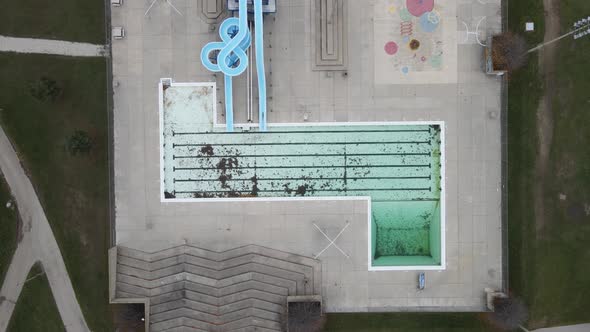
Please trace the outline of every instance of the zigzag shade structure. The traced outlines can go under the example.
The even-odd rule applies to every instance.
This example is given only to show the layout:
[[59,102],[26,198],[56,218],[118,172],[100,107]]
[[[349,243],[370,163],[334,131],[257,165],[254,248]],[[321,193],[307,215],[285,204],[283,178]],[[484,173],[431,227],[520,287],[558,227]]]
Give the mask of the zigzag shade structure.
[[224,252],[215,252],[188,245],[184,245],[152,253],[121,247],[114,248],[116,256],[116,285],[114,290],[115,302],[146,302],[146,317],[149,330],[154,332],[167,331],[211,331],[215,332],[234,331],[282,331],[285,321],[287,296],[320,294],[321,282],[321,266],[318,260],[254,245],[243,246]]

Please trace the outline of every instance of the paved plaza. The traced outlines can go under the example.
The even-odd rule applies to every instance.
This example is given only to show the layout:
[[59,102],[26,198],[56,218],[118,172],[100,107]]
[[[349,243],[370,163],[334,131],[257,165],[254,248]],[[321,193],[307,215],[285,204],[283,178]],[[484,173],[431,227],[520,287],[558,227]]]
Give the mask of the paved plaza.
[[[112,7],[112,25],[125,28],[126,38],[112,41],[114,94],[115,216],[117,246],[152,252],[185,244],[217,252],[247,245],[255,245],[318,259],[321,263],[321,294],[326,312],[409,311],[485,311],[485,288],[502,289],[501,156],[501,79],[485,75],[482,61],[484,48],[478,44],[473,32],[480,21],[480,38],[501,30],[500,0],[457,0],[455,8],[440,8],[443,33],[433,38],[442,38],[443,66],[437,70],[438,59],[407,73],[402,72],[402,64],[395,64],[375,51],[384,52],[382,23],[374,15],[385,1],[348,1],[337,26],[342,28],[335,52],[339,53],[333,64],[317,55],[318,46],[315,5],[312,0],[277,0],[277,13],[265,16],[264,29],[269,123],[334,122],[398,122],[409,121],[444,122],[445,270],[426,271],[426,288],[417,291],[417,271],[368,271],[368,223],[369,203],[366,197],[323,200],[296,199],[187,202],[161,203],[161,169],[158,86],[161,78],[170,78],[177,82],[216,82],[217,122],[223,123],[223,76],[208,72],[199,61],[200,49],[208,42],[220,39],[216,28],[227,13],[223,12],[217,17],[207,16],[205,5],[220,4],[225,1],[170,0],[178,12],[165,1],[157,0],[147,13],[151,0],[128,0],[120,7]],[[234,79],[234,116],[236,124],[248,122],[246,80],[243,75]],[[255,110],[253,122],[258,123]]]

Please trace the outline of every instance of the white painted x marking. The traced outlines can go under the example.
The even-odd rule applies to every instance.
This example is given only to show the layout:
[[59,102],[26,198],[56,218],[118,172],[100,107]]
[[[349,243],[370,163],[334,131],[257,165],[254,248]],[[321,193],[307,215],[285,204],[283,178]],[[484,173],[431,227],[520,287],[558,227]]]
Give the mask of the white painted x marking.
[[[172,4],[170,0],[164,0],[173,10],[181,16],[183,16],[181,12]],[[158,0],[153,0],[148,8],[145,13],[144,16],[148,16],[147,15],[152,8],[156,2]]]
[[314,257],[316,259],[325,251],[330,247],[333,246],[341,252],[346,258],[350,258],[350,256],[343,251],[339,246],[335,244],[336,239],[337,240],[350,224],[347,220],[345,227],[337,234],[337,236],[333,238],[335,239],[330,239],[322,230],[317,224],[313,223],[313,224],[318,230],[330,243],[321,251]]

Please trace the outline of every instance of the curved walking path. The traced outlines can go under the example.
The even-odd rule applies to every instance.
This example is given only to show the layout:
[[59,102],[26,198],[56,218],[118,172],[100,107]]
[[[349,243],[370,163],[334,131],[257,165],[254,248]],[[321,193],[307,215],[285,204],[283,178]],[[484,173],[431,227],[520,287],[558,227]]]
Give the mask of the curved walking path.
[[0,36],[0,51],[24,53],[30,53],[47,54],[69,56],[94,57],[101,57],[107,55],[104,45],[99,45],[93,44],[55,40],[28,38],[20,38]]
[[590,331],[590,322],[589,324],[585,324],[573,325],[557,327],[545,328],[538,329],[531,332],[586,332]]
[[80,332],[89,331],[78,303],[60,251],[45,214],[31,183],[21,165],[17,155],[4,131],[0,127],[0,168],[6,180],[17,203],[19,213],[23,223],[23,236],[17,247],[0,292],[0,332],[6,331],[10,318],[31,266],[38,260],[42,263],[61,317],[67,331]]
[[[557,45],[548,45],[542,49],[539,60],[541,73],[543,75],[545,90],[538,106],[536,124],[538,136],[538,151],[535,164],[534,203],[535,215],[535,223],[537,236],[540,236],[542,231],[548,222],[546,214],[545,204],[546,188],[546,179],[549,174],[551,144],[553,140],[554,120],[553,100],[555,93],[555,74],[556,66],[555,61]],[[559,0],[543,0],[545,15],[545,33],[543,42],[546,43],[558,37],[560,32]]]

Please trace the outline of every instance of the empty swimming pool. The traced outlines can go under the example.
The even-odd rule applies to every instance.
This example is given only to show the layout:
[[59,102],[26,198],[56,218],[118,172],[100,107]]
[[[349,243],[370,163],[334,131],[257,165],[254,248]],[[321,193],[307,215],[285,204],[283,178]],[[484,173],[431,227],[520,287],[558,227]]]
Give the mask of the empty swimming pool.
[[184,201],[214,199],[251,199],[308,197],[312,199],[346,196],[353,197],[366,197],[370,199],[369,242],[370,269],[381,270],[397,267],[444,267],[442,207],[442,156],[443,136],[441,123],[407,124],[398,123],[289,125],[269,126],[268,132],[260,132],[253,128],[229,133],[213,125],[212,116],[195,110],[190,104],[176,102],[182,95],[197,105],[208,105],[206,87],[200,87],[197,93],[180,87],[165,90],[162,97],[162,201]]

